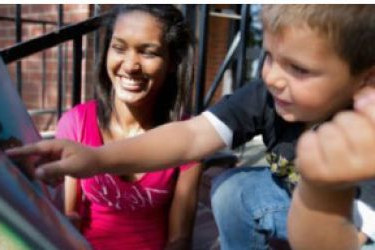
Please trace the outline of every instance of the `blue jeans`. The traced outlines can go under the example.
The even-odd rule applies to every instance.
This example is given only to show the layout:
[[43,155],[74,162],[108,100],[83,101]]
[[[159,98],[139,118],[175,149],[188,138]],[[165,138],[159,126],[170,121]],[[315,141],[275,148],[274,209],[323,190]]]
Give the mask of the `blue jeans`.
[[367,245],[361,247],[361,250],[374,250],[375,248],[375,243],[371,243]]
[[269,242],[270,238],[275,238],[285,240],[287,239],[287,216],[291,198],[286,190],[278,179],[273,177],[268,167],[241,167],[228,170],[214,179],[211,191],[211,203],[216,222],[218,227],[221,250],[260,250],[269,249]]

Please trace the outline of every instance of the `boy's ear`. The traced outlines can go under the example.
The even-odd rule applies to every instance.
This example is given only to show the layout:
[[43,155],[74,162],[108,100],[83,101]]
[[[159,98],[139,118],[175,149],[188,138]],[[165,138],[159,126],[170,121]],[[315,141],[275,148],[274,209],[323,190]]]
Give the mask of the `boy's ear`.
[[354,99],[355,99],[359,96],[368,91],[373,91],[375,88],[375,64],[374,66],[365,72],[363,73],[362,80],[356,91],[355,90]]
[[375,65],[368,70],[364,73],[363,80],[363,87],[366,87],[364,86],[375,88]]
[[364,93],[368,91],[373,91],[375,88],[375,64],[374,66],[362,73],[359,85],[358,84],[353,97],[354,101],[356,99]]

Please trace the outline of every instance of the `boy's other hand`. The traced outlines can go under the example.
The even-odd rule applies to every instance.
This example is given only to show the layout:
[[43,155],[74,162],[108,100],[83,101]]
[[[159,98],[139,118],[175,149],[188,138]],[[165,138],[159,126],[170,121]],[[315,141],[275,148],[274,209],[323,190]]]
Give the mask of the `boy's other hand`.
[[54,185],[61,181],[64,175],[69,175],[75,177],[87,177],[95,174],[95,167],[98,162],[96,158],[95,149],[83,146],[68,140],[49,140],[10,149],[5,152],[10,158],[18,158],[31,155],[38,156],[39,160],[35,163],[37,167],[35,171],[35,176],[50,184]]
[[309,131],[302,135],[298,142],[297,149],[297,156],[296,165],[303,178],[311,184],[321,186],[330,186],[338,188],[342,188],[354,185],[360,181],[375,178],[375,90],[368,90],[355,98],[355,112],[350,111],[337,114],[332,121],[322,124],[317,131]]

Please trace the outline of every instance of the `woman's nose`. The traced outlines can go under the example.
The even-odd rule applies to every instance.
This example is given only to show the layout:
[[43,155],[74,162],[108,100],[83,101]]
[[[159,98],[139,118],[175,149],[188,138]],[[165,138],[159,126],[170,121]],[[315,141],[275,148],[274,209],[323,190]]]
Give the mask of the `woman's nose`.
[[141,70],[141,62],[138,54],[134,52],[129,52],[125,54],[122,64],[122,68],[125,72],[130,73],[132,73],[137,72]]

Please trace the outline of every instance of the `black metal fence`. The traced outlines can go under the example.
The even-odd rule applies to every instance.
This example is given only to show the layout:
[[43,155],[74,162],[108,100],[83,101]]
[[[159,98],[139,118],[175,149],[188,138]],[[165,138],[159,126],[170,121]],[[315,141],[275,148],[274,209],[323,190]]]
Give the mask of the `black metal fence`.
[[[191,4],[180,6],[182,10],[189,22],[194,33],[198,34],[197,39],[197,55],[196,76],[194,86],[194,96],[192,96],[192,110],[194,114],[198,114],[209,106],[226,70],[230,67],[234,73],[233,90],[244,84],[249,65],[246,57],[247,53],[248,47],[253,45],[248,42],[254,39],[252,29],[252,18],[256,12],[252,11],[252,5],[232,5],[226,12],[222,12],[214,10],[214,5],[197,5]],[[37,112],[31,113],[31,115],[40,114],[47,112],[56,112],[59,118],[63,110],[63,104],[62,97],[63,95],[61,66],[63,57],[61,48],[61,44],[67,41],[73,41],[72,88],[72,104],[75,105],[81,102],[82,66],[82,40],[83,36],[91,32],[97,31],[106,18],[108,14],[104,14],[98,15],[98,9],[96,4],[95,9],[94,16],[84,21],[75,24],[63,25],[63,18],[64,15],[62,5],[58,5],[58,20],[55,22],[48,22],[21,18],[21,5],[16,5],[16,11],[14,19],[7,17],[0,17],[0,20],[14,21],[16,29],[16,43],[14,46],[0,50],[0,55],[6,64],[17,61],[16,74],[18,92],[22,95],[22,59],[35,53],[43,51],[52,47],[59,46],[58,53],[58,57],[59,71],[57,76],[58,80],[57,101],[56,109],[48,109]],[[206,93],[205,91],[207,60],[207,43],[210,32],[208,23],[210,16],[217,16],[231,20],[231,30],[228,40],[228,50],[224,59],[219,67],[214,79]],[[21,41],[22,33],[22,22],[35,22],[44,25],[52,24],[57,26],[57,30],[26,41]],[[99,48],[98,35],[95,36],[95,48],[94,53],[98,53]],[[96,54],[93,58],[97,58]]]

